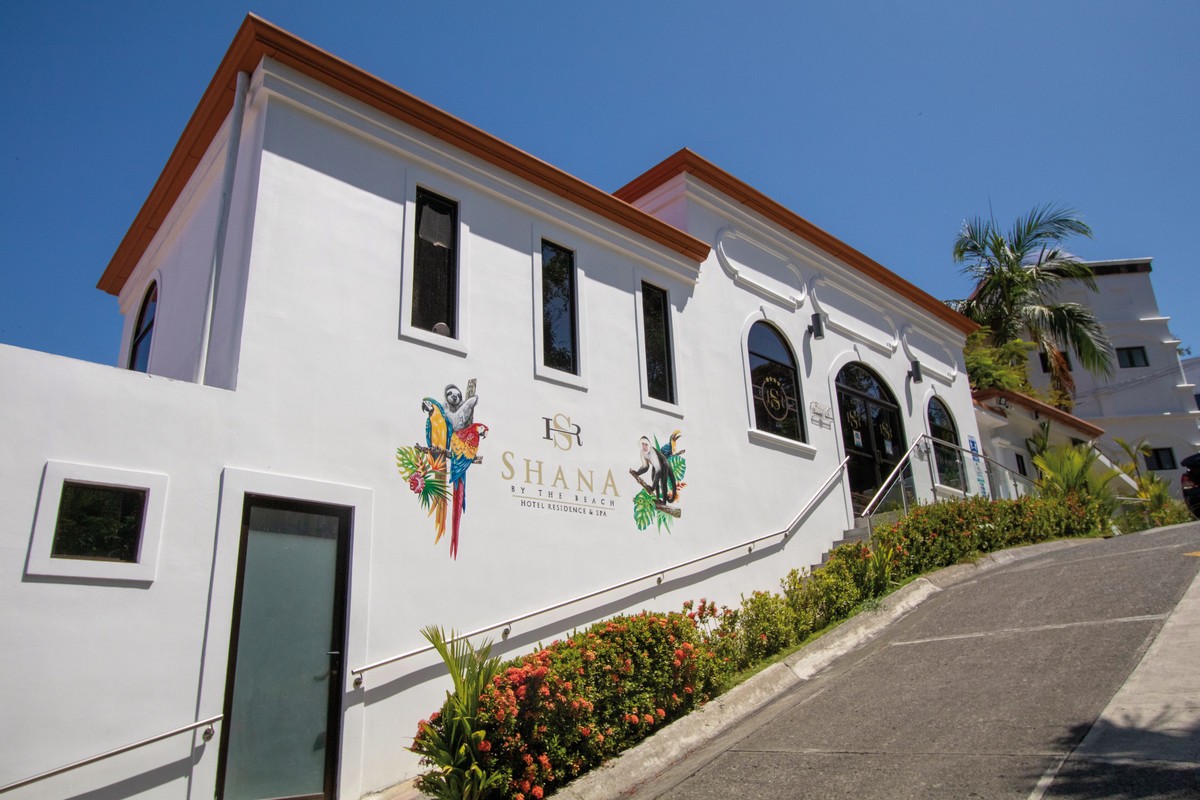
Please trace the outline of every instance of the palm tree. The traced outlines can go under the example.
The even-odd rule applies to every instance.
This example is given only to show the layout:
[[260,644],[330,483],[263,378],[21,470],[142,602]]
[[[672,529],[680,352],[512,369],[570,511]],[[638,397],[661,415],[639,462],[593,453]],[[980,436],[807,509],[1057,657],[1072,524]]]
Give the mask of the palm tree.
[[1063,242],[1073,235],[1091,236],[1091,229],[1072,209],[1044,204],[1018,219],[1007,233],[1001,232],[993,219],[974,218],[965,222],[954,243],[953,258],[976,283],[970,298],[951,304],[972,320],[990,329],[992,343],[998,346],[1025,338],[1047,354],[1052,386],[1069,397],[1075,391],[1065,354],[1072,351],[1083,368],[1098,376],[1111,377],[1114,352],[1106,334],[1090,309],[1077,303],[1056,302],[1056,290],[1066,282],[1078,280],[1094,292],[1097,288],[1091,268],[1064,249]]

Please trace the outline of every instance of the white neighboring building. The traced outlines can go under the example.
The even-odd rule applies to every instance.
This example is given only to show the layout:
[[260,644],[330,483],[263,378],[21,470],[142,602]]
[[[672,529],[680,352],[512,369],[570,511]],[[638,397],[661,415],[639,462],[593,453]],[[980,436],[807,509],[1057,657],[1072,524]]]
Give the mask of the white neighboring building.
[[13,798],[359,797],[414,775],[417,760],[403,748],[446,690],[444,671],[418,632],[425,624],[489,632],[506,658],[623,610],[672,609],[700,595],[728,604],[818,560],[910,444],[929,432],[931,415],[963,444],[979,438],[961,348],[973,324],[852,248],[685,150],[612,196],[581,181],[252,16],[243,24],[146,202],[99,283],[118,298],[126,321],[119,367],[107,367],[0,345],[5,401],[0,421],[0,598],[7,634],[0,665],[0,707],[8,734],[0,751],[0,785],[194,723],[194,729],[11,792]]
[[[1098,446],[1112,458],[1125,460],[1121,450],[1112,440],[1116,436],[1132,444],[1144,439],[1152,450],[1143,465],[1168,481],[1174,494],[1179,497],[1180,459],[1200,450],[1200,411],[1197,407],[1195,380],[1186,376],[1179,355],[1180,342],[1168,329],[1169,318],[1161,315],[1150,278],[1151,258],[1088,262],[1094,270],[1099,291],[1094,293],[1079,285],[1065,287],[1059,294],[1060,301],[1074,302],[1090,307],[1108,334],[1117,356],[1112,379],[1097,378],[1073,364],[1072,375],[1077,387],[1073,414],[1105,429]],[[1043,354],[1031,354],[1029,376],[1034,388],[1045,389],[1049,383]]]
[[1193,389],[1196,408],[1200,411],[1200,355],[1196,355],[1181,360],[1186,382],[1191,385]]

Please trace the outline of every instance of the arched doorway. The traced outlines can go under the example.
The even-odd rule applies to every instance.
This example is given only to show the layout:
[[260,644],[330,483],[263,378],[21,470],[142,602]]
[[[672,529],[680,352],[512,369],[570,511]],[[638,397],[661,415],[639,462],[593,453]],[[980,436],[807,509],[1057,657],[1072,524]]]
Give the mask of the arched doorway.
[[898,405],[893,394],[876,374],[861,363],[851,362],[841,369],[835,380],[845,452],[848,457],[847,470],[854,513],[861,513],[905,454],[906,443]]

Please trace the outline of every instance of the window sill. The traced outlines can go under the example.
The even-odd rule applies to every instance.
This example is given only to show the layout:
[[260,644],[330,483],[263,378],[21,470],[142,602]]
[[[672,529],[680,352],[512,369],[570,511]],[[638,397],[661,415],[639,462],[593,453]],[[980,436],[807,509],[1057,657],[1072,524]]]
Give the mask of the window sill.
[[559,370],[537,363],[535,367],[534,375],[535,379],[579,390],[584,392],[588,391],[588,383],[584,376],[570,373]]
[[462,340],[424,330],[408,325],[404,325],[399,334],[401,339],[425,345],[458,355],[464,356],[468,354],[467,346]]
[[813,459],[817,454],[817,449],[809,444],[755,429],[748,429],[747,433],[749,441],[753,444],[770,447],[777,450],[794,453]]
[[684,418],[684,410],[678,405],[659,400],[651,397],[643,396],[641,404],[643,408],[655,411],[679,418]]

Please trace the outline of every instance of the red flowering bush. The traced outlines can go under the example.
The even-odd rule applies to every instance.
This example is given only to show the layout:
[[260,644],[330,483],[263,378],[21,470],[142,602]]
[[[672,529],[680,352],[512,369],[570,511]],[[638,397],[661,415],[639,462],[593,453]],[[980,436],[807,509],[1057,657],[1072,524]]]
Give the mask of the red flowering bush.
[[480,747],[488,770],[505,774],[508,789],[500,794],[518,800],[538,798],[640,741],[664,724],[682,716],[717,693],[730,672],[708,640],[694,611],[691,616],[679,613],[658,614],[644,613],[605,621],[510,664],[497,675],[481,697],[479,719],[486,738]]

